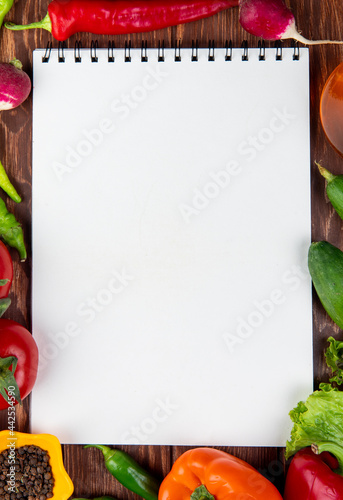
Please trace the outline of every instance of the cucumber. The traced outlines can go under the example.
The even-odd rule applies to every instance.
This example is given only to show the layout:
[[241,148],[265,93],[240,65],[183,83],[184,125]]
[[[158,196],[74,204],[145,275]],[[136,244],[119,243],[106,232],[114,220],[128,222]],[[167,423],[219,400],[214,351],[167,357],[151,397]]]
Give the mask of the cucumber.
[[331,173],[326,169],[316,162],[316,164],[322,176],[327,180],[326,191],[328,197],[333,207],[342,220],[343,218],[343,175],[335,175]]
[[308,256],[308,265],[313,284],[319,298],[324,308],[333,321],[343,330],[343,253],[340,249],[325,241],[312,243],[309,249]]

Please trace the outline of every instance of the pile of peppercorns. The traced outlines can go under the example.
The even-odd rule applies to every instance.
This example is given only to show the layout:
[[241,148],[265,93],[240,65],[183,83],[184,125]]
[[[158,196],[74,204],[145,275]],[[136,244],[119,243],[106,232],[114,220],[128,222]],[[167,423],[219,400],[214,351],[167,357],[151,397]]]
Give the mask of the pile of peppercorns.
[[[48,452],[36,446],[31,445],[20,447],[15,449],[15,464],[13,464],[13,451],[5,450],[0,453],[0,498],[4,500],[18,500],[22,499],[29,500],[46,500],[53,497],[53,492],[54,480],[49,460]],[[13,476],[13,466],[15,469],[15,487],[10,480]]]

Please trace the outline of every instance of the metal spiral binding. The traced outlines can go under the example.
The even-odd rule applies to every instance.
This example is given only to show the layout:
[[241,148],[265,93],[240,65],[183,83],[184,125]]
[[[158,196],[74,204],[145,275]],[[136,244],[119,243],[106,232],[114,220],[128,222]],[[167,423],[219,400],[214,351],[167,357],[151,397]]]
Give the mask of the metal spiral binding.
[[209,42],[209,46],[208,61],[210,62],[215,61],[215,47],[214,40],[210,40]]
[[279,40],[275,42],[276,54],[276,58],[275,56],[276,61],[281,61],[282,59],[282,48],[281,41]]
[[226,39],[225,46],[225,61],[231,61],[232,59],[232,42],[230,39],[229,43]]
[[158,47],[158,62],[164,62],[165,60],[165,56],[164,49],[165,51],[164,39],[162,42],[162,45],[160,41],[159,40]]
[[242,43],[242,47],[243,51],[242,56],[242,61],[248,61],[248,45],[246,40],[245,39]]
[[109,41],[108,44],[108,62],[110,63],[115,62],[115,58],[114,53],[115,45],[114,41]]
[[82,62],[81,51],[82,46],[81,41],[77,41],[75,42],[74,53],[74,59],[75,63],[80,63]]
[[90,52],[91,62],[94,63],[98,62],[97,51],[96,53],[98,46],[98,42],[97,40],[93,41],[93,39],[91,43]]
[[131,62],[131,39],[129,42],[125,41],[125,45],[124,60],[126,62]]
[[175,44],[175,52],[174,61],[177,62],[181,62],[181,44],[179,39],[178,44],[176,41]]
[[49,62],[50,57],[52,48],[52,44],[50,40],[47,44],[47,46],[44,54],[42,58],[42,63],[46,63]]
[[300,59],[300,54],[299,45],[297,41],[293,40],[292,41],[292,46],[294,49],[293,56],[293,60],[297,61],[298,60]]
[[258,44],[259,50],[259,61],[265,61],[265,42],[260,40],[259,40]]
[[196,42],[192,41],[192,45],[191,60],[193,62],[197,62],[198,60],[198,40],[194,41]]
[[143,42],[142,40],[141,53],[141,62],[148,62],[147,47],[147,41]]
[[58,62],[60,63],[64,63],[65,61],[64,49],[66,48],[66,45],[64,41],[63,42],[59,42],[58,47]]
[[[90,54],[91,62],[98,62],[98,58],[97,51],[99,47],[97,40],[92,40],[90,48]],[[82,46],[81,41],[76,41],[74,48],[74,60],[76,64],[82,62],[81,52]],[[158,42],[157,58],[158,62],[165,62],[165,45],[164,40]],[[191,61],[195,62],[199,60],[199,49],[198,40],[193,40],[191,50]],[[58,43],[58,48],[57,55],[59,63],[65,63],[65,53],[66,45],[64,41]],[[182,51],[180,40],[175,41],[174,52],[174,62],[181,62]],[[233,51],[232,41],[225,41],[225,61],[232,61]],[[264,40],[259,40],[258,45],[259,53],[258,57],[259,61],[266,61],[266,50]],[[108,63],[115,62],[115,43],[112,41],[108,41]],[[282,46],[281,40],[275,41],[275,59],[280,62],[283,59]],[[41,63],[46,63],[50,61],[52,49],[52,42],[48,41]],[[124,58],[124,62],[131,62],[131,40],[125,41]],[[249,49],[246,39],[241,44],[242,52],[241,61],[249,61]],[[208,51],[208,61],[215,61],[215,45],[214,40],[209,40]],[[141,62],[148,62],[148,52],[147,41],[143,41],[141,47]],[[298,42],[292,41],[293,55],[293,60],[297,62],[300,58],[300,51]]]

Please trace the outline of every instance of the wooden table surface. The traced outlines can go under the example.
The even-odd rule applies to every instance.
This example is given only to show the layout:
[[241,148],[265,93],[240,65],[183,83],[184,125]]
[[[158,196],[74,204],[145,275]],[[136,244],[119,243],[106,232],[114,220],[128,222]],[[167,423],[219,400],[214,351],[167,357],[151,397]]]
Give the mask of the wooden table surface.
[[[9,208],[23,225],[29,257],[25,263],[19,262],[17,251],[11,249],[14,265],[14,280],[11,291],[12,304],[4,317],[16,320],[31,329],[31,173],[32,135],[31,122],[32,100],[31,95],[24,104],[17,109],[2,112],[0,132],[0,158],[23,198],[22,203],[18,205],[5,198]],[[319,116],[320,94],[327,77],[343,59],[343,45],[318,45],[310,47],[311,142],[312,194],[312,237],[314,241],[325,239],[343,249],[342,224],[324,195],[324,182],[317,171],[313,161],[321,160],[325,166],[335,173],[343,173],[343,161],[327,142],[321,127]],[[148,47],[157,47],[159,40],[164,40],[166,47],[174,47],[175,42],[180,40],[183,47],[191,46],[193,40],[198,40],[199,47],[207,47],[210,40],[214,40],[216,47],[223,46],[226,40],[232,40],[233,47],[240,47],[243,40],[247,40],[250,47],[258,47],[258,38],[247,35],[239,25],[237,8],[233,8],[205,20],[150,33],[113,37],[82,34],[71,38],[66,42],[67,47],[74,47],[76,40],[81,40],[83,47],[90,46],[91,40],[96,38],[100,47],[107,47],[108,40],[114,40],[116,47],[124,47],[126,41],[131,40],[132,47],[139,47],[146,39]],[[102,456],[98,450],[69,445],[63,447],[65,466],[75,486],[74,497],[90,498],[106,494],[121,499],[133,499],[137,497],[120,486],[105,469]],[[312,39],[334,39],[343,40],[343,0],[288,0],[288,5],[293,9],[298,28],[305,37]],[[0,33],[1,61],[7,61],[15,57],[21,60],[25,71],[32,77],[32,49],[45,47],[50,40],[55,48],[57,43],[48,32],[41,30],[14,32],[2,28]],[[287,464],[284,459],[284,450],[275,448],[232,448],[228,442],[225,450],[247,461],[261,471],[282,491]],[[328,317],[314,294],[313,300],[314,372],[315,389],[321,381],[327,381],[329,375],[323,356],[327,338],[331,335],[340,336],[341,332]],[[186,448],[163,446],[127,446],[122,448],[131,454],[144,466],[161,478],[169,471],[172,463]],[[5,19],[21,24],[41,19],[47,12],[48,0],[15,0],[15,4]],[[16,410],[16,430],[30,433],[30,398],[26,398],[21,408]],[[0,411],[0,431],[7,428],[7,411]],[[290,46],[291,41],[285,41],[284,46]]]

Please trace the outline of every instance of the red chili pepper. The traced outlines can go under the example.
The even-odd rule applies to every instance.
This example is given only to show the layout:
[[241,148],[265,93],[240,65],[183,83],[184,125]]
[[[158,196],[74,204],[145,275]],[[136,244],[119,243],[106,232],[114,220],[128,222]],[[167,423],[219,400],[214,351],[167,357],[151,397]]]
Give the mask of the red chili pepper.
[[205,18],[231,7],[238,6],[239,0],[53,0],[48,7],[48,15],[41,21],[27,25],[15,25],[11,23],[4,23],[7,28],[14,30],[37,28],[43,28],[51,32],[55,39],[62,41],[79,32],[86,32],[94,34],[116,35],[152,31]]
[[338,467],[338,461],[328,453],[324,452],[318,455],[314,453],[310,448],[305,448],[296,453],[292,460],[287,474],[284,495],[284,500],[343,500],[343,477],[332,470]]

